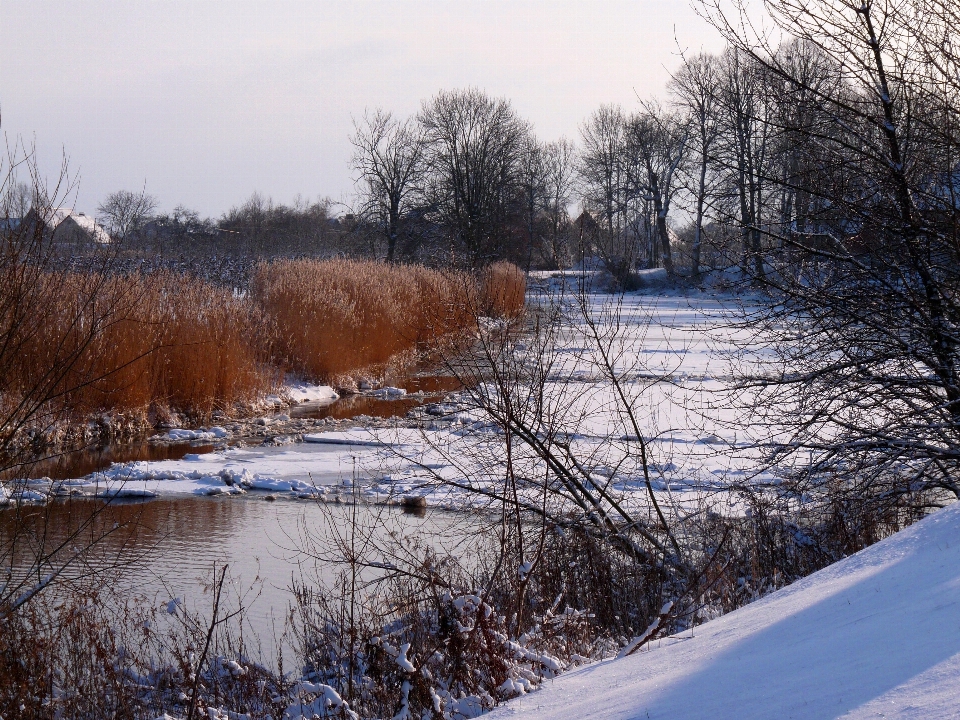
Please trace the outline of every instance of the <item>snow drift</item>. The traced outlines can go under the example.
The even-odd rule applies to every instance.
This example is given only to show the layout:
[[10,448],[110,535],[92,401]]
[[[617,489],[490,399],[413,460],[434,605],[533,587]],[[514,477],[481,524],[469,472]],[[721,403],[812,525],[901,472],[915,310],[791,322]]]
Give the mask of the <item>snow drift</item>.
[[499,709],[489,717],[557,720],[591,718],[709,719],[790,718],[960,718],[960,502],[871,547],[748,606],[626,658],[591,665],[563,676],[541,691]]

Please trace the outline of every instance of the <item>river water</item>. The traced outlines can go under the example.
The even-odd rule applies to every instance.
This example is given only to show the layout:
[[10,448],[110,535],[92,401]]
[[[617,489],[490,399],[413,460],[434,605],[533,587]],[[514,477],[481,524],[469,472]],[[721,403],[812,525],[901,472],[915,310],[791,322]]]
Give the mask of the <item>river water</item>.
[[[242,497],[216,498],[201,497],[163,498],[142,502],[75,500],[56,501],[43,506],[21,508],[19,522],[14,512],[0,512],[0,559],[22,569],[43,545],[50,549],[81,527],[86,526],[70,545],[82,545],[110,530],[89,560],[92,567],[107,568],[119,560],[125,564],[111,579],[112,588],[127,596],[137,595],[160,607],[176,597],[189,608],[209,613],[211,599],[205,591],[216,570],[228,565],[231,602],[242,597],[247,608],[246,619],[260,642],[264,660],[274,658],[287,613],[293,601],[292,583],[329,584],[341,566],[331,561],[339,556],[338,541],[366,542],[372,547],[405,548],[404,538],[419,536],[440,552],[464,558],[475,548],[476,518],[437,510],[409,509],[393,506],[289,500],[267,501],[264,495],[252,493]],[[369,557],[390,562],[389,555],[372,549]],[[15,533],[18,545],[12,549]]]
[[[209,610],[210,596],[205,592],[216,571],[227,565],[233,599],[242,598],[247,608],[246,619],[261,642],[264,659],[273,658],[293,598],[292,583],[331,584],[338,570],[338,542],[353,537],[369,540],[373,546],[395,546],[398,538],[418,536],[438,551],[457,556],[469,552],[477,526],[462,514],[359,503],[326,503],[309,500],[269,500],[264,492],[239,497],[172,497],[141,502],[70,499],[0,512],[0,570],[11,568],[16,576],[41,552],[72,538],[59,557],[65,557],[71,548],[99,541],[86,566],[75,569],[78,574],[90,569],[103,570],[121,562],[122,569],[104,575],[121,595],[142,597],[148,602],[164,605],[175,598],[197,611]],[[144,440],[88,449],[36,464],[29,470],[32,477],[75,478],[109,467],[112,462],[177,460],[189,453],[208,453],[215,448],[208,444],[157,445]],[[454,377],[426,376],[408,379],[406,387],[415,396],[392,400],[360,395],[325,404],[305,404],[288,411],[292,417],[335,418],[402,416],[412,408],[461,387]]]

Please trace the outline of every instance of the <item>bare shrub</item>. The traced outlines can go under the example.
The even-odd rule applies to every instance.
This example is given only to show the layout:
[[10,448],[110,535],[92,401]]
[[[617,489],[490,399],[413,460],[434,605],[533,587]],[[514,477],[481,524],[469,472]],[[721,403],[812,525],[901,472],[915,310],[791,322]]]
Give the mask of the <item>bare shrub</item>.
[[[465,529],[445,522],[431,531],[401,532],[400,527],[383,540],[375,540],[375,528],[391,522],[380,512],[374,521],[362,521],[348,509],[346,515],[333,509],[327,516],[326,526],[305,528],[307,553],[341,567],[333,583],[295,586],[297,601],[292,617],[309,680],[332,686],[362,717],[438,717],[452,720],[473,717],[511,697],[531,691],[569,667],[612,654],[616,647],[596,625],[593,615],[572,605],[563,594],[545,599],[537,590],[524,595],[525,582],[518,584],[512,544],[496,542],[499,524],[481,516],[469,516],[469,551],[452,555],[431,532],[440,532],[446,542],[455,542]],[[566,565],[570,555],[555,558]]]
[[214,598],[212,611],[187,610],[179,600],[159,604],[146,598],[110,592],[109,587],[62,589],[10,614],[0,615],[0,717],[28,720],[107,718],[147,720],[170,715],[182,718],[218,716],[220,709],[243,713],[249,718],[293,717],[302,696],[313,696],[248,656],[241,627],[245,610],[241,599],[225,597],[223,571],[210,588]]

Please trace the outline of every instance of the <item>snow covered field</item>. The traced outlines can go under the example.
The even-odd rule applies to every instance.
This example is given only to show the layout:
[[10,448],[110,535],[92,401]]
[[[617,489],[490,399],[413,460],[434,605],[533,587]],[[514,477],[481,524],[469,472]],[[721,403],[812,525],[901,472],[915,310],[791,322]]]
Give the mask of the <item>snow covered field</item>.
[[630,657],[593,664],[566,674],[532,694],[513,701],[489,715],[490,720],[566,720],[627,718],[677,720],[876,718],[960,718],[960,505],[955,504],[852,556],[741,609],[676,636],[665,639]]

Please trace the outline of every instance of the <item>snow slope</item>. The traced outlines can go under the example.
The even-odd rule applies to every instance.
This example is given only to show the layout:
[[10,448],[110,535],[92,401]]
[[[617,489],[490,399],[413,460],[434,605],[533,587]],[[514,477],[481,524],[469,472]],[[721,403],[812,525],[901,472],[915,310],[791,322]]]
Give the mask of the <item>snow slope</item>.
[[752,718],[927,718],[960,718],[960,502],[859,553],[744,608],[687,632],[635,655],[585,667],[562,676],[534,694],[520,698],[489,715],[491,720],[508,718],[566,720],[598,718],[745,720]]

